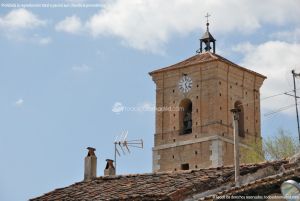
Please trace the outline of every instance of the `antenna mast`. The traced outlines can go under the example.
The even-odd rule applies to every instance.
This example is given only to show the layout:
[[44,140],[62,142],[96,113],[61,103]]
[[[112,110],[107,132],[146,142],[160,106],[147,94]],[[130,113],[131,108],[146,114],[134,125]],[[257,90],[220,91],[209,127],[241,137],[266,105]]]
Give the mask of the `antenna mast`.
[[134,140],[127,140],[128,132],[129,131],[122,131],[120,137],[117,136],[114,142],[114,151],[115,169],[117,173],[117,154],[120,158],[121,154],[118,148],[120,148],[123,154],[124,154],[125,156],[126,152],[131,153],[129,147],[133,147],[143,149],[143,141],[142,139]]

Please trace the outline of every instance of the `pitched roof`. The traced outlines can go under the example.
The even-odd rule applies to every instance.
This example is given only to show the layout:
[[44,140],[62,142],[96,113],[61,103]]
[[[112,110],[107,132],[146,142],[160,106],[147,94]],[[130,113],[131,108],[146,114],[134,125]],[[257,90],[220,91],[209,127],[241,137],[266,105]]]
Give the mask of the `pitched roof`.
[[149,73],[151,75],[158,73],[181,68],[197,64],[202,63],[210,62],[215,61],[220,61],[224,62],[241,69],[261,77],[265,79],[267,77],[263,75],[248,69],[240,66],[221,56],[208,51],[200,54],[198,54],[180,62],[173,65],[155,70]]
[[213,37],[209,31],[208,29],[203,35],[201,38],[203,40],[211,39],[209,40],[211,41],[215,41],[214,37]]
[[[185,171],[142,174],[117,176],[109,176],[99,177],[89,181],[79,182],[64,188],[60,188],[33,199],[30,201],[58,201],[56,200],[73,201],[81,200],[89,201],[112,200],[145,200],[149,201],[154,200],[182,200],[190,197],[195,194],[216,188],[234,180],[234,170],[232,166],[228,166],[222,167]],[[286,159],[278,161],[255,164],[242,165],[240,173],[243,175],[254,173],[263,168],[271,167],[277,170],[283,165],[287,163]]]
[[291,166],[277,174],[262,178],[246,184],[239,187],[233,187],[227,190],[219,192],[213,195],[210,195],[199,200],[223,200],[221,197],[225,195],[229,197],[232,196],[236,196],[243,195],[241,196],[253,195],[253,192],[254,194],[263,196],[264,195],[268,195],[273,193],[280,188],[280,186],[284,181],[292,179],[294,180],[298,180],[299,183],[300,169],[300,168],[298,165],[294,164]]

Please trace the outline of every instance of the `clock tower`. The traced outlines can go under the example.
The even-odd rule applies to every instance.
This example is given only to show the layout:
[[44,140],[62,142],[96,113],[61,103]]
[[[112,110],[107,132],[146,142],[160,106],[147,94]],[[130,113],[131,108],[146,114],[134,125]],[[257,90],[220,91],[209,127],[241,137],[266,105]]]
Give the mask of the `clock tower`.
[[[156,85],[156,101],[155,128],[153,154],[153,172],[183,170],[213,167],[233,164],[233,122],[230,110],[234,108],[241,108],[239,127],[240,146],[247,147],[247,143],[252,142],[260,142],[261,137],[260,126],[260,88],[266,77],[258,73],[238,65],[215,53],[215,40],[209,31],[209,23],[207,23],[207,29],[200,41],[200,47],[196,55],[173,65],[153,71],[149,73]],[[205,47],[201,47],[203,43]]]

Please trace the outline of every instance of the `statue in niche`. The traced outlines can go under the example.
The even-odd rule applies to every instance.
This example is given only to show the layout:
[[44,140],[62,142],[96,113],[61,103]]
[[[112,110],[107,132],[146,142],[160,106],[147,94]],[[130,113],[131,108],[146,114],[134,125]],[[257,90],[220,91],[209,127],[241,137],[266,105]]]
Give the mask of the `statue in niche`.
[[187,111],[184,116],[183,123],[183,132],[184,134],[191,133],[192,129],[192,116],[191,111]]

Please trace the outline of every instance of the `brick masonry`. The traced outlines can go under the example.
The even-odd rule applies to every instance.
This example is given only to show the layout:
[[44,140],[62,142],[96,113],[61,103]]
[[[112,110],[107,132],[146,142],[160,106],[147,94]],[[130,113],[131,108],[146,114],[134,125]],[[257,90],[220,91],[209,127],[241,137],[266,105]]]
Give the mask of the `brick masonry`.
[[[246,144],[250,142],[254,142],[261,138],[260,127],[260,88],[265,78],[264,76],[237,65],[229,61],[218,55],[207,52],[195,56],[184,61],[162,70],[157,70],[150,73],[156,85],[156,108],[169,107],[175,109],[174,111],[156,111],[155,129],[153,155],[153,172],[176,170],[180,170],[182,164],[189,164],[190,169],[213,167],[223,165],[229,165],[233,163],[233,146],[232,142],[233,136],[232,116],[230,109],[234,108],[234,104],[239,101],[243,104],[244,114],[244,124],[245,136],[240,139],[241,144]],[[183,135],[180,135],[180,111],[176,110],[183,99],[189,99],[192,103],[192,133]],[[187,93],[182,93],[178,87],[178,83],[184,73],[192,79],[193,83],[191,90]],[[223,138],[211,139],[212,136],[219,136]],[[188,63],[189,59],[193,61]],[[198,58],[199,62],[195,62]]]

